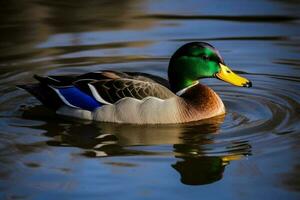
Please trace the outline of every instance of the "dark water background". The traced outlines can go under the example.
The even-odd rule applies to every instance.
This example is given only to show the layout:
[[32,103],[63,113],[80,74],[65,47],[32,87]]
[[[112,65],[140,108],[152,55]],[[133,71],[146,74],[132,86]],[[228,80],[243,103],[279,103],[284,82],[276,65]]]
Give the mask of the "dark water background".
[[[89,1],[69,0],[1,0],[0,5],[0,199],[206,199],[300,199],[300,10],[300,2],[296,0],[258,0],[254,1],[238,0],[219,1],[215,0],[187,1],[156,0],[152,1],[124,0]],[[15,85],[32,81],[32,74],[48,75],[86,72],[103,69],[112,69],[147,72],[165,77],[170,55],[181,45],[191,41],[206,41],[218,48],[227,64],[254,82],[252,88],[238,88],[216,80],[202,81],[219,93],[227,108],[228,115],[192,124],[160,126],[140,126],[96,123],[66,119],[59,117],[39,104],[37,100],[23,91],[16,89]]]

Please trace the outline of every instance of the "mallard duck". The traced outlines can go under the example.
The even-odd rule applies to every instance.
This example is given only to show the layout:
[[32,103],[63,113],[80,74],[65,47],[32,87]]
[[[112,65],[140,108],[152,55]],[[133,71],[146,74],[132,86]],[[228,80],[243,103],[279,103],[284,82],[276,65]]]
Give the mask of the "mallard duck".
[[80,75],[75,75],[49,76],[45,77],[34,75],[34,78],[39,81],[38,83],[19,85],[19,87],[26,90],[33,95],[47,107],[55,110],[57,114],[78,118],[106,122],[141,124],[155,124],[182,123],[201,120],[224,114],[225,108],[221,98],[210,88],[200,83],[198,79],[207,78],[216,78],[240,87],[251,87],[252,83],[248,80],[236,74],[225,64],[223,59],[217,50],[210,44],[203,42],[191,42],[180,47],[173,55],[170,60],[168,68],[168,80],[154,75],[136,72],[120,72],[109,70],[96,71]]

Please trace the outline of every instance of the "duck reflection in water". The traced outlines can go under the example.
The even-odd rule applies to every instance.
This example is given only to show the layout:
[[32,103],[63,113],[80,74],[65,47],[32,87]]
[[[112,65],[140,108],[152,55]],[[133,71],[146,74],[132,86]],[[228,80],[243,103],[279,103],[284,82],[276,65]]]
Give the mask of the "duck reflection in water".
[[[81,122],[68,121],[59,125],[52,124],[50,119],[44,120],[48,123],[38,127],[47,131],[44,135],[53,138],[46,143],[52,146],[64,146],[79,147],[85,150],[83,155],[90,157],[129,156],[139,155],[148,156],[153,156],[157,155],[162,156],[175,156],[176,162],[170,166],[181,175],[181,183],[189,185],[199,185],[212,183],[221,179],[226,166],[233,160],[237,160],[251,154],[251,147],[246,141],[228,142],[217,141],[218,139],[220,127],[224,120],[224,116],[221,116],[193,123],[172,125],[161,125],[141,126],[121,124]],[[29,116],[31,118],[36,115],[40,120],[41,113],[45,113],[42,107],[38,106],[24,112],[24,117]],[[159,152],[159,145],[172,145],[173,148],[172,152]],[[143,148],[145,146],[156,146],[155,150],[151,150]]]
[[171,166],[180,173],[181,177],[181,183],[189,185],[198,185],[209,184],[217,181],[221,179],[226,166],[228,165],[230,160],[236,160],[240,159],[244,156],[250,154],[250,146],[245,142],[241,142],[225,148],[229,148],[230,149],[239,146],[239,153],[230,152],[219,152],[220,156],[209,155],[209,153],[205,153],[207,150],[200,148],[202,147],[198,145],[184,144],[174,144],[175,151],[181,155],[174,156],[179,160]]

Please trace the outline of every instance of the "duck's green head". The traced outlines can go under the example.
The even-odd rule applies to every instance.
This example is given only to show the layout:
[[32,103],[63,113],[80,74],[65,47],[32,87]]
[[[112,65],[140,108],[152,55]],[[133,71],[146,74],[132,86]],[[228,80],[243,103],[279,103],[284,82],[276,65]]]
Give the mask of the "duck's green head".
[[224,81],[232,84],[236,86],[245,87],[251,87],[252,83],[248,80],[234,73],[229,67],[225,65],[223,58],[221,57],[219,53],[214,47],[207,43],[201,42],[192,42],[184,45],[177,50],[172,56],[169,64],[168,73],[169,80],[172,91],[176,93],[177,92],[198,82],[199,79],[204,78],[217,78]]

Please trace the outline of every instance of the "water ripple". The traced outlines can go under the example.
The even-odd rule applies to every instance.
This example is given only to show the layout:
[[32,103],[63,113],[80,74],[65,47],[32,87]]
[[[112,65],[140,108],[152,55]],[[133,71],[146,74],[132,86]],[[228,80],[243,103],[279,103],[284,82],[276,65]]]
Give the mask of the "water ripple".
[[167,20],[213,20],[228,21],[249,22],[257,22],[255,23],[264,22],[271,22],[275,23],[284,22],[289,22],[299,20],[299,18],[294,16],[271,15],[261,16],[240,16],[232,16],[224,15],[226,16],[212,15],[182,15],[162,14],[153,14],[151,15],[147,15],[136,17],[139,19],[148,18],[152,19]]

